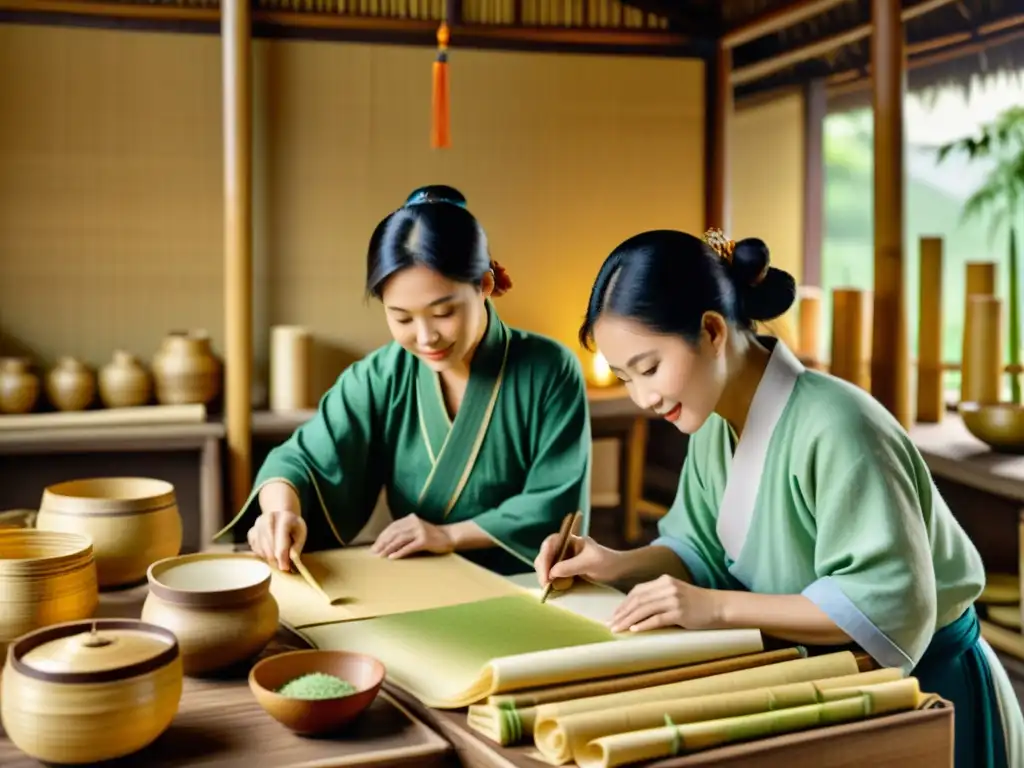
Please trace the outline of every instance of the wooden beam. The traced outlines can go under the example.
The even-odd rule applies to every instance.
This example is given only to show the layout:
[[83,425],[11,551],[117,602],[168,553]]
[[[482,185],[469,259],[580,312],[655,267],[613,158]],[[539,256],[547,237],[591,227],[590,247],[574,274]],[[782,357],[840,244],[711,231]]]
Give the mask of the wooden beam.
[[707,227],[717,227],[729,234],[731,222],[729,191],[730,157],[730,141],[733,107],[732,89],[729,82],[729,75],[731,68],[731,51],[720,44],[712,57],[705,61],[705,218]]
[[[835,50],[870,37],[873,30],[873,21],[771,58],[734,70],[731,81],[734,86],[750,83],[808,60],[823,56]],[[899,15],[903,23],[926,14],[955,2],[957,0],[923,0],[914,5],[903,9]]]
[[222,54],[224,157],[225,337],[225,419],[232,514],[242,507],[250,491],[252,480],[251,406],[252,350],[252,50],[250,0],[222,0]]
[[874,298],[871,361],[871,393],[907,429],[912,425],[909,379],[910,363],[904,257],[904,87],[906,74],[904,64],[904,31],[899,5],[889,0],[871,0],[874,33],[871,39],[871,55],[873,76],[874,160]]
[[846,2],[846,0],[797,0],[786,6],[769,11],[731,29],[724,34],[721,39],[724,46],[730,49],[768,35],[775,33],[826,12]]
[[[456,20],[452,25],[452,45],[491,48],[503,47],[557,49],[591,48],[610,50],[621,47],[634,54],[650,49],[653,55],[693,55],[699,41],[688,35],[662,29],[608,28],[544,26],[521,27],[497,24],[461,24]],[[426,19],[252,9],[251,14],[253,34],[298,38],[357,40],[429,46],[436,45],[437,21]],[[48,17],[88,23],[93,26],[106,22],[118,26],[130,23],[138,27],[150,26],[154,29],[183,26],[185,31],[209,28],[216,31],[221,12],[216,8],[71,0],[0,0],[0,13],[10,14],[16,20],[20,14],[31,23]]]
[[[948,36],[907,45],[907,70],[919,69],[976,54],[1024,38],[1024,15],[1015,17],[979,27],[975,35],[966,32],[963,36]],[[837,96],[864,90],[870,87],[870,66],[866,73],[860,70],[846,70],[830,76],[826,79],[829,96]]]

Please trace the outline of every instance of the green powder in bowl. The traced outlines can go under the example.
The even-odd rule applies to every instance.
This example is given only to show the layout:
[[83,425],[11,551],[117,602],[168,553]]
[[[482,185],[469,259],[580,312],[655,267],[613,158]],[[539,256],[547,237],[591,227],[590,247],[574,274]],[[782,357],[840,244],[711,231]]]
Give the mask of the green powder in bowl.
[[311,700],[321,700],[345,697],[356,692],[356,687],[347,681],[329,674],[315,672],[297,677],[284,684],[276,692],[281,695],[293,698]]

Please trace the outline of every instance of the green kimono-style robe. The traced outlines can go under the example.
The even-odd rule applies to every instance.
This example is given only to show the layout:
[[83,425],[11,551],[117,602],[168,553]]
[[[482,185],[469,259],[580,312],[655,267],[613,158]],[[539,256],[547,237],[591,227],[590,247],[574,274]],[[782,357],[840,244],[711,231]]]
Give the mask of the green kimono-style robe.
[[[716,589],[737,589],[768,594],[804,594],[881,665],[915,672],[926,691],[938,693],[956,702],[957,768],[973,765],[1024,765],[1024,722],[1004,670],[978,632],[973,603],[984,587],[985,575],[980,555],[942,499],[917,448],[895,419],[867,392],[827,374],[805,369],[782,341],[762,339],[773,353],[754,397],[740,441],[726,421],[714,414],[691,438],[674,506],[660,522],[660,535],[653,545],[669,548],[681,558],[696,585]],[[961,709],[983,709],[988,701],[995,728],[988,734]],[[969,651],[974,654],[968,682],[960,673]],[[991,747],[994,758],[962,757]],[[1010,763],[1002,763],[997,755],[1003,747]]]
[[583,373],[575,354],[549,338],[506,327],[488,301],[488,328],[472,359],[469,383],[455,420],[450,419],[444,403],[438,375],[395,342],[385,346],[347,368],[320,401],[317,414],[269,454],[258,473],[252,494],[239,514],[218,536],[245,520],[242,536],[259,514],[257,496],[263,484],[282,479],[296,488],[308,529],[306,551],[339,547],[351,541],[366,524],[384,487],[389,509],[395,519],[412,513],[436,525],[472,520],[496,543],[494,548],[460,552],[468,559],[502,574],[530,571],[544,537],[558,531],[565,515],[580,510],[583,530],[589,525],[590,425]]

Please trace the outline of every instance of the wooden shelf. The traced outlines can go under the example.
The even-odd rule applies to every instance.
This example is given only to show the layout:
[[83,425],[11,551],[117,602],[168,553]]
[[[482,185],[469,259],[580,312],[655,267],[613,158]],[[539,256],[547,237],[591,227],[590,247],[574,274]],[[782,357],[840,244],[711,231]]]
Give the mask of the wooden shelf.
[[979,490],[1024,503],[1024,457],[992,451],[988,446],[970,434],[957,414],[947,413],[939,424],[918,424],[911,428],[910,435],[934,475]]
[[224,436],[224,425],[218,422],[204,422],[193,424],[175,424],[87,427],[48,428],[0,431],[0,454],[92,453],[137,451],[142,452],[202,449],[210,439],[219,440]]

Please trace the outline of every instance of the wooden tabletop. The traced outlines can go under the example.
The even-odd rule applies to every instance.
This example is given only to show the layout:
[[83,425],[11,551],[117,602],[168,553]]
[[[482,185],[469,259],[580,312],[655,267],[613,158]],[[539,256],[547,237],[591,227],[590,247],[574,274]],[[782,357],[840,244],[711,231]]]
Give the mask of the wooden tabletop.
[[[205,766],[223,768],[333,768],[337,766],[449,766],[454,759],[449,743],[383,691],[367,711],[346,730],[331,738],[304,738],[295,735],[264,712],[248,689],[247,667],[218,679],[199,680],[186,677],[179,713],[168,730],[149,747],[133,755],[103,764],[105,768],[176,768],[180,766]],[[147,589],[102,594],[98,617],[139,617]],[[4,768],[41,768],[43,764],[23,754],[7,739],[0,726],[0,765]],[[307,646],[300,640],[282,631],[264,651],[263,656]]]
[[968,431],[959,415],[947,412],[938,424],[917,424],[911,428],[910,435],[934,475],[970,487],[1017,501],[1024,501],[1024,457],[995,452]]

